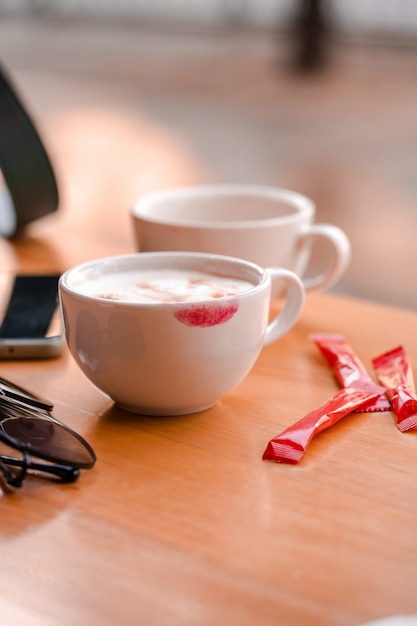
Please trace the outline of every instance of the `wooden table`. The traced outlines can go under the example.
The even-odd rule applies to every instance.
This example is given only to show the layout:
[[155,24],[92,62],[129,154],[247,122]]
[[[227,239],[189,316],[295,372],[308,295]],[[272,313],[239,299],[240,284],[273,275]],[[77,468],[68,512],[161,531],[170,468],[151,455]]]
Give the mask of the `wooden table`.
[[[97,451],[97,465],[72,485],[61,485],[33,476],[14,495],[1,495],[1,525],[0,624],[17,626],[131,626],[355,626],[372,619],[393,614],[417,613],[417,432],[399,433],[392,413],[350,415],[314,440],[298,467],[262,461],[262,454],[269,439],[327,399],[339,387],[308,334],[315,331],[342,332],[371,372],[370,358],[402,343],[417,374],[417,313],[332,294],[310,294],[297,327],[276,344],[265,348],[247,379],[209,411],[185,417],[165,418],[133,416],[118,409],[85,379],[66,352],[59,360],[0,363],[0,374],[51,398],[56,404],[55,414],[83,434]],[[60,269],[96,256],[133,251],[128,216],[84,215],[81,221],[65,212],[31,227],[26,238],[15,244],[0,242],[3,267],[24,270]]]

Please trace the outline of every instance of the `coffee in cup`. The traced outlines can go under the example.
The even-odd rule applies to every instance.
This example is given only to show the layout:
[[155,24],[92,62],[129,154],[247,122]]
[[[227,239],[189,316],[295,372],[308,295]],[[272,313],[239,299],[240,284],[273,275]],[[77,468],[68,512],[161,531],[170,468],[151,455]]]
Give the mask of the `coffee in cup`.
[[104,277],[96,283],[91,291],[91,295],[108,300],[143,303],[200,301],[201,300],[212,300],[226,296],[234,295],[249,289],[253,286],[251,282],[230,276],[225,276],[202,271],[196,271],[179,268],[175,269],[167,268],[158,270],[146,269],[136,272],[133,277],[130,271],[123,275],[123,274]]

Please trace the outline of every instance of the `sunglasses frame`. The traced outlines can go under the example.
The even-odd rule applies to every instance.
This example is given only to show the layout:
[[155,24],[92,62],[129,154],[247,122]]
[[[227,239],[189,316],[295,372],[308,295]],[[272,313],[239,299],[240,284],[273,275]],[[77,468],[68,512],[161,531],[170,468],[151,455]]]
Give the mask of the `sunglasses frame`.
[[[47,400],[30,392],[25,389],[10,382],[0,377],[0,441],[23,454],[22,459],[7,456],[0,454],[0,470],[7,484],[16,487],[20,487],[29,470],[53,475],[65,483],[74,482],[78,477],[81,469],[89,469],[96,463],[96,456],[94,450],[83,437],[50,414],[53,404]],[[2,431],[2,423],[11,418],[43,420],[52,423],[57,427],[73,437],[85,448],[92,459],[87,462],[67,462],[59,457],[38,451],[34,453],[28,444],[24,444]],[[7,403],[7,410],[11,411],[11,415],[3,415],[1,403]],[[15,475],[9,467],[21,468],[19,472]],[[48,462],[46,463],[35,461],[32,457]],[[16,408],[16,415],[13,417],[13,408]]]

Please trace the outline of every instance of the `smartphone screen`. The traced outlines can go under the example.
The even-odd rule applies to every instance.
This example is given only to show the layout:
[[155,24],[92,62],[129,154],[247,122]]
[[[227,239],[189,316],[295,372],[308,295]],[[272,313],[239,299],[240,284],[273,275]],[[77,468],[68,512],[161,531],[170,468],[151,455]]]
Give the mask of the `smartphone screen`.
[[16,275],[9,273],[0,273],[0,359],[49,358],[61,354],[64,344],[58,300],[58,286],[59,274],[40,274]]

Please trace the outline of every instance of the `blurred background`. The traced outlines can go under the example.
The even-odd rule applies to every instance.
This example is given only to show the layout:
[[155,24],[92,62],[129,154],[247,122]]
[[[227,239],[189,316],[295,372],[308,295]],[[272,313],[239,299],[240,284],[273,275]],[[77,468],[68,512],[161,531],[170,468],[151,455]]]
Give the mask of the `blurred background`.
[[344,278],[333,290],[416,310],[417,292],[414,270],[417,266],[417,5],[415,0],[61,0],[0,0],[0,61],[8,71],[32,115],[52,157],[61,191],[61,210],[68,214],[64,238],[80,234],[86,207],[95,207],[99,237],[101,220],[117,220],[118,252],[134,250],[128,211],[136,198],[146,191],[173,186],[204,183],[239,182],[284,186],[309,195],[317,204],[317,220],[338,224],[352,240],[353,260]]

